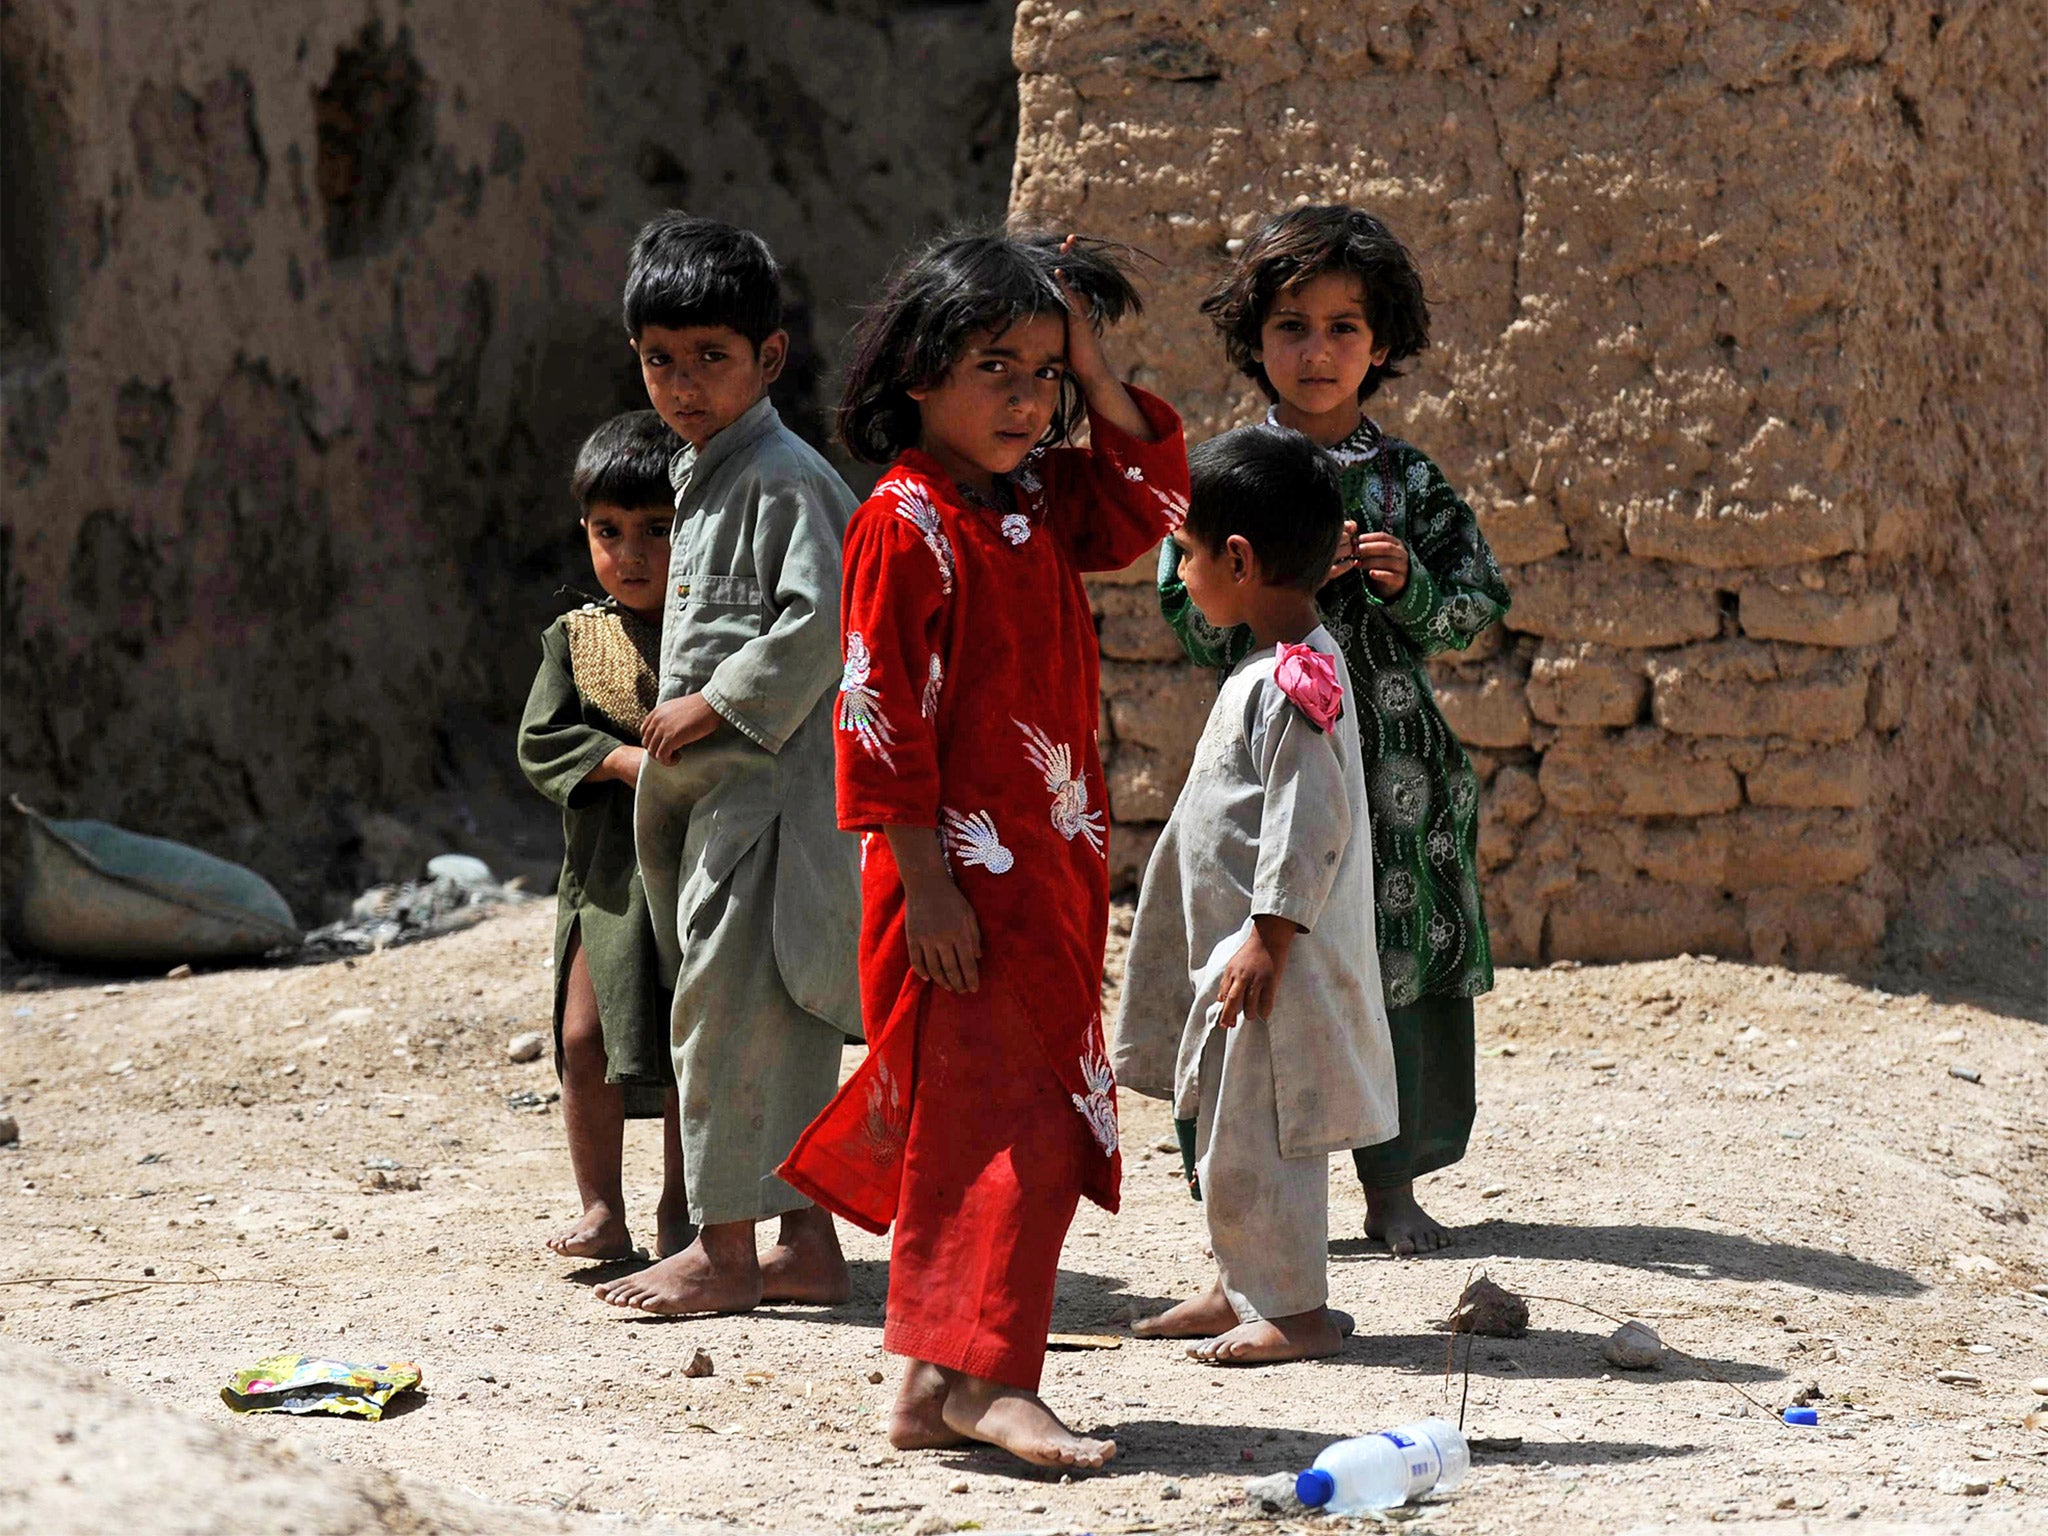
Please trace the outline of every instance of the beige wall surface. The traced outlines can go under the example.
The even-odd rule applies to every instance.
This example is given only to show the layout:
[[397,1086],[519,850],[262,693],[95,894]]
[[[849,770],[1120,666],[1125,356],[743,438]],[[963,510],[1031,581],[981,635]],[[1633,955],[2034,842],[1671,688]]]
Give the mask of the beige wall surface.
[[[2048,30],[2043,7],[1689,0],[1682,4],[1210,2],[1097,5],[1023,0],[1015,34],[1022,112],[1013,210],[1029,219],[1134,241],[1165,262],[1152,309],[1121,343],[1139,379],[1182,403],[1197,436],[1250,417],[1261,405],[1194,310],[1200,295],[1263,215],[1302,201],[1350,200],[1382,214],[1418,253],[1435,301],[1435,346],[1374,403],[1389,428],[1432,453],[1473,505],[1516,594],[1506,627],[1435,669],[1440,702],[1488,781],[1480,851],[1501,959],[1624,958],[1697,951],[1811,962],[1867,953],[1941,855],[1969,843],[2048,849],[2048,718],[2038,678],[2048,658],[2044,377],[2048,379]],[[1179,664],[1139,567],[1099,587],[1119,872],[1136,869],[1184,774],[1211,684]]]
[[0,382],[5,420],[0,756],[6,786],[46,810],[103,817],[253,861],[311,917],[371,879],[417,876],[419,857],[451,844],[526,848],[545,870],[552,816],[515,776],[510,735],[562,583],[593,590],[565,484],[579,436],[610,412],[644,402],[617,314],[626,243],[646,215],[675,204],[757,227],[787,263],[796,352],[783,403],[813,437],[842,332],[900,246],[956,219],[1001,216],[1016,111],[1008,5],[805,0],[761,8],[698,0],[645,3],[245,0],[52,0],[3,12],[4,255]]

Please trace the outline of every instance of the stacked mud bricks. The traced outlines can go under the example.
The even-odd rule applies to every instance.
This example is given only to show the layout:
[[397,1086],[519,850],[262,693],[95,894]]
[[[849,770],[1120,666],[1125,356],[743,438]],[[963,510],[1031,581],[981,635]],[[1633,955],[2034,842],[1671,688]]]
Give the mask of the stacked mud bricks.
[[[1126,238],[1164,260],[1149,321],[1124,343],[1136,379],[1182,403],[1197,437],[1254,416],[1264,404],[1226,365],[1194,306],[1226,258],[1266,211],[1304,201],[1348,200],[1381,212],[1419,252],[1437,301],[1436,345],[1373,409],[1436,457],[1475,508],[1516,594],[1506,627],[1433,669],[1441,704],[1487,783],[1480,845],[1499,958],[1509,963],[1706,953],[1821,965],[1867,956],[1945,850],[1988,839],[2042,845],[2048,720],[2028,675],[2044,658],[2042,400],[2048,147],[2035,116],[2043,53],[2038,7],[1947,18],[1929,5],[1198,3],[1080,6],[1024,0],[1015,35],[1023,105],[1014,209],[1034,221]],[[1097,585],[1105,680],[1104,735],[1120,878],[1140,868],[1187,767],[1213,681],[1179,662],[1141,565]]]

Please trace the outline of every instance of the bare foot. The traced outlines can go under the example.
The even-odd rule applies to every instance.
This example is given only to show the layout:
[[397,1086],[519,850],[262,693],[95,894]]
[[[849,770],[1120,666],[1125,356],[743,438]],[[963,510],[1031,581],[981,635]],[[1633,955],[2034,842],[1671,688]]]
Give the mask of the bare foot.
[[951,1386],[937,1366],[913,1359],[907,1368],[898,1398],[891,1411],[888,1435],[891,1445],[900,1450],[935,1449],[957,1446],[966,1442],[967,1437],[949,1428],[944,1419],[944,1406]]
[[657,1209],[658,1250],[656,1256],[664,1259],[681,1253],[697,1240],[698,1228],[689,1220],[687,1203],[679,1199],[672,1201],[665,1194]]
[[549,1249],[562,1256],[603,1261],[617,1260],[632,1256],[633,1250],[626,1222],[611,1206],[599,1201],[587,1207],[577,1219],[545,1242]]
[[[662,1315],[749,1311],[760,1304],[763,1287],[761,1273],[753,1251],[752,1222],[727,1224],[708,1228],[686,1249],[632,1275],[594,1287],[594,1295],[608,1304]],[[733,1240],[735,1226],[744,1241],[743,1248]]]
[[944,1423],[958,1435],[999,1447],[1027,1462],[1040,1466],[1085,1469],[1100,1468],[1116,1455],[1115,1441],[1084,1438],[1070,1431],[1035,1393],[956,1373],[943,1407]]
[[1206,1293],[1197,1298],[1181,1302],[1154,1316],[1137,1320],[1132,1325],[1132,1335],[1141,1338],[1211,1338],[1228,1332],[1238,1326],[1239,1320],[1224,1292],[1219,1278]]
[[1312,1311],[1286,1317],[1241,1323],[1220,1337],[1189,1347],[1189,1356],[1211,1365],[1246,1366],[1325,1357],[1337,1354],[1356,1325],[1351,1317],[1323,1306]]
[[1365,1224],[1366,1236],[1382,1240],[1390,1253],[1398,1257],[1431,1252],[1450,1246],[1454,1241],[1453,1234],[1427,1214],[1416,1202],[1412,1183],[1381,1189],[1366,1189],[1368,1208]]
[[763,1299],[825,1305],[840,1305],[851,1296],[851,1282],[830,1213],[815,1206],[782,1215],[777,1243],[760,1261]]

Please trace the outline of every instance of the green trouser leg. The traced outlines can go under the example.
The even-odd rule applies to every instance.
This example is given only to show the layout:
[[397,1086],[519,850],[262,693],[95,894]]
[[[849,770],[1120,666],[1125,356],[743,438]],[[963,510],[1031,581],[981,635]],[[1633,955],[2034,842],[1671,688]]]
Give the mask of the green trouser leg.
[[1407,1007],[1388,1010],[1398,1090],[1400,1131],[1393,1140],[1354,1150],[1353,1159],[1362,1184],[1367,1190],[1393,1188],[1455,1163],[1463,1158],[1476,1111],[1474,1057],[1474,1004],[1467,998],[1427,997]]

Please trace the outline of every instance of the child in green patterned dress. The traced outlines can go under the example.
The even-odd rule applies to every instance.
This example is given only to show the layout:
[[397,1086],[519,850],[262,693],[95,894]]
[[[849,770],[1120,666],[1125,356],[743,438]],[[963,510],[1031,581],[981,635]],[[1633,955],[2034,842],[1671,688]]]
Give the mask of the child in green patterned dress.
[[[1373,832],[1379,957],[1394,1048],[1400,1112],[1400,1136],[1353,1154],[1368,1201],[1366,1231],[1398,1255],[1435,1250],[1452,1238],[1415,1200],[1414,1180],[1462,1159],[1474,1116],[1473,999],[1494,984],[1476,865],[1478,778],[1434,702],[1424,662],[1445,649],[1462,649],[1508,610],[1510,595],[1470,509],[1424,452],[1386,434],[1363,412],[1363,403],[1428,343],[1428,306],[1415,262],[1383,222],[1346,206],[1305,206],[1273,218],[1253,238],[1203,307],[1222,335],[1231,360],[1273,401],[1269,420],[1304,433],[1338,459],[1349,524],[1317,606],[1349,666],[1362,705],[1360,724]],[[1163,547],[1158,582],[1163,612],[1192,660],[1227,673],[1254,643],[1247,628],[1221,632],[1204,622],[1177,576],[1176,549]]]

